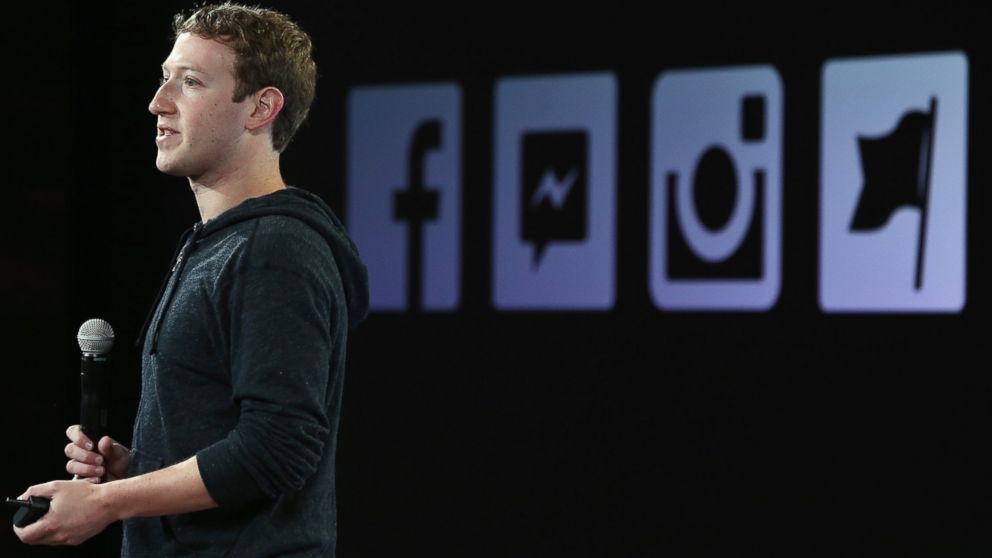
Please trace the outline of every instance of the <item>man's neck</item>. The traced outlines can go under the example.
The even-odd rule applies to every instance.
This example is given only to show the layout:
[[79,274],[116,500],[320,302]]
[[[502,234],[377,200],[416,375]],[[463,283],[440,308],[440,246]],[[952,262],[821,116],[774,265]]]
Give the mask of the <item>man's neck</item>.
[[278,153],[274,158],[248,165],[233,169],[228,172],[209,177],[189,178],[190,186],[196,200],[202,222],[206,222],[249,199],[266,195],[287,188],[280,174]]

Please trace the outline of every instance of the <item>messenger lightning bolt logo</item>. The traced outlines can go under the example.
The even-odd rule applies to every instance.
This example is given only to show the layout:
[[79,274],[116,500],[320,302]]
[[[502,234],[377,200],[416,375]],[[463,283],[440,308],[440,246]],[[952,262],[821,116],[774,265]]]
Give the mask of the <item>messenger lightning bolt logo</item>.
[[562,75],[550,77],[511,77],[498,80],[495,91],[494,211],[493,290],[494,306],[503,310],[570,309],[609,309],[615,296],[615,213],[616,79],[611,73]]
[[541,181],[530,202],[532,208],[538,207],[542,201],[546,200],[556,209],[561,209],[565,202],[574,184],[577,177],[577,171],[572,171],[563,179],[559,181],[553,172],[548,170],[543,176]]

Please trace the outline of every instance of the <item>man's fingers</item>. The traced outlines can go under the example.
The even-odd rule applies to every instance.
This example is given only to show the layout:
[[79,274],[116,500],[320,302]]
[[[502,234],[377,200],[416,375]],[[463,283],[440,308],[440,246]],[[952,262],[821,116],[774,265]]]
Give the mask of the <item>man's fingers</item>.
[[38,532],[37,522],[30,525],[23,527],[14,526],[13,529],[17,537],[25,544],[36,544],[38,541],[37,531]]
[[105,471],[103,466],[89,465],[75,461],[69,461],[66,465],[67,472],[74,475],[78,478],[88,480],[95,477],[98,481]]
[[82,428],[78,425],[71,425],[66,432],[67,437],[74,443],[80,447],[92,451],[94,447],[93,443],[87,435],[83,433]]
[[24,499],[31,496],[38,496],[50,498],[55,492],[57,487],[61,481],[54,481],[46,483],[30,486],[18,499]]
[[40,519],[24,527],[18,527],[14,526],[14,532],[23,543],[28,544],[43,544],[47,536],[51,533],[51,529],[44,515]]
[[65,448],[65,455],[71,459],[85,464],[94,465],[102,465],[104,461],[104,457],[97,453],[85,450],[74,443],[70,443]]

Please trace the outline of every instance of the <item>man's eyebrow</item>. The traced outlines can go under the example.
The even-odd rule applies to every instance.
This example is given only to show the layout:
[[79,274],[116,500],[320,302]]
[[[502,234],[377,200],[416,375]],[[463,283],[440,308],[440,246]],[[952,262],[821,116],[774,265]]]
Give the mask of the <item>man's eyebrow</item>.
[[[175,70],[190,70],[202,73],[206,73],[205,71],[197,67],[183,64],[178,65],[174,66]],[[167,67],[166,63],[161,64],[161,69],[165,72],[171,71]]]

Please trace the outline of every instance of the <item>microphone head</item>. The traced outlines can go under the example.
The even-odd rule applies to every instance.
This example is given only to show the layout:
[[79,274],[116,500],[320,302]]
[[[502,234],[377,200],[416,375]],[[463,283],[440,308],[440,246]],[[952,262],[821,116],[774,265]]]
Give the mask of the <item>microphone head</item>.
[[114,342],[114,331],[109,323],[101,319],[90,319],[83,323],[78,331],[77,338],[78,343],[81,350],[84,354],[93,355],[104,355],[110,352]]

